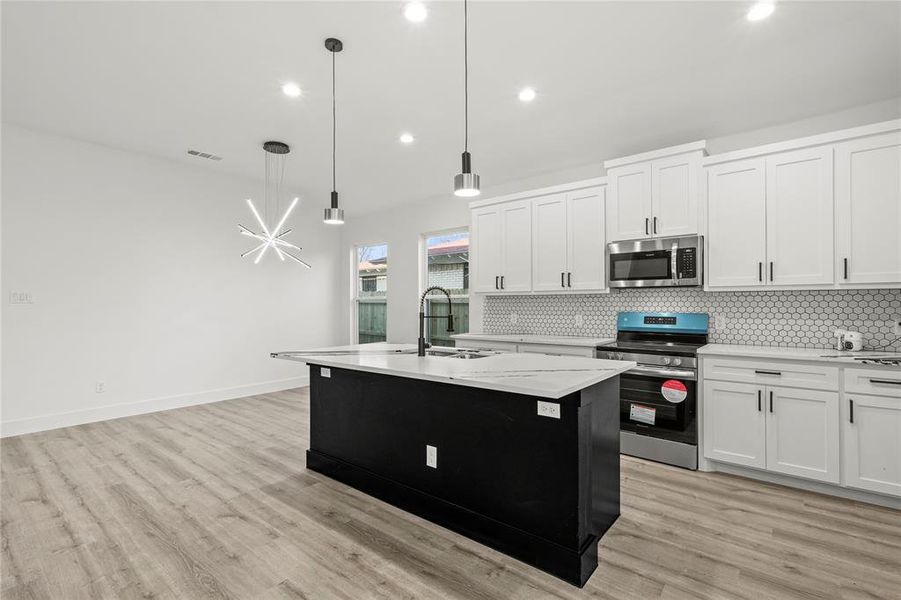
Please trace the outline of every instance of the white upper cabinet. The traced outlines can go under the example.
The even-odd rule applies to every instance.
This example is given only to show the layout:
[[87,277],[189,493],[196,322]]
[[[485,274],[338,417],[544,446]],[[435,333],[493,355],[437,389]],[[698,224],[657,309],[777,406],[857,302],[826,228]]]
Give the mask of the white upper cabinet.
[[837,281],[841,284],[901,284],[901,133],[893,132],[853,140],[837,144],[835,148],[835,192],[836,196],[837,238],[835,269]]
[[649,237],[651,233],[652,198],[651,193],[651,164],[636,164],[608,170],[608,184],[610,192],[607,208],[607,238],[609,242]]
[[533,287],[534,291],[557,291],[566,289],[567,255],[567,202],[565,193],[561,193],[534,199],[532,203],[533,232],[532,251],[532,265]]
[[608,174],[609,196],[607,200],[607,237],[609,242],[635,239],[698,234],[699,230],[698,184],[701,170],[700,162],[705,153],[705,141],[689,144],[605,162]]
[[601,186],[567,193],[566,203],[567,225],[567,288],[571,290],[591,290],[598,291],[606,288],[605,251],[605,188]]
[[474,292],[487,292],[499,290],[499,280],[502,269],[501,244],[501,216],[499,206],[489,206],[484,208],[474,209],[471,214],[471,243],[472,249],[470,257],[474,279],[471,285]]
[[766,230],[767,264],[766,283],[773,285],[803,285],[832,284],[834,280],[833,158],[831,146],[775,154],[766,159]]
[[715,165],[707,169],[708,224],[708,261],[707,280],[709,288],[762,286],[764,282],[764,264],[766,260],[766,188],[765,163],[763,159],[756,158]]
[[531,260],[532,226],[531,203],[527,201],[519,201],[501,205],[502,229],[501,233],[502,253],[502,269],[500,275],[500,291],[517,292],[526,292],[531,290]]
[[599,291],[605,287],[604,187],[593,187],[585,189],[539,197],[532,199],[533,232],[532,257],[533,291]]
[[686,154],[655,161],[651,163],[652,213],[651,233],[657,236],[679,236],[697,234],[699,230],[698,225],[698,188],[701,152]]
[[472,235],[472,251],[471,260],[475,274],[473,288],[474,292],[492,292],[509,291],[514,292],[531,291],[531,205],[529,201],[520,201],[477,208],[472,211],[471,217]]

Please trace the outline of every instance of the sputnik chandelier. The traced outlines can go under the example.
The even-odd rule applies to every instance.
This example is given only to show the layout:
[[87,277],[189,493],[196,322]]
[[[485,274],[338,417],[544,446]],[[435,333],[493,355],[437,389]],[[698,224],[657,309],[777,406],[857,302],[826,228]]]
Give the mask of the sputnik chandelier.
[[253,238],[259,242],[256,247],[242,254],[242,258],[254,255],[254,264],[258,264],[269,248],[273,249],[276,255],[283,261],[288,258],[308,268],[312,266],[301,259],[292,251],[301,251],[301,248],[282,239],[293,230],[283,228],[289,216],[300,200],[295,196],[273,229],[268,228],[266,223],[276,219],[281,212],[281,189],[284,176],[285,159],[290,150],[289,146],[283,142],[269,141],[264,143],[266,173],[262,216],[249,197],[246,202],[257,221],[261,231],[257,233],[240,224],[238,226],[242,235]]

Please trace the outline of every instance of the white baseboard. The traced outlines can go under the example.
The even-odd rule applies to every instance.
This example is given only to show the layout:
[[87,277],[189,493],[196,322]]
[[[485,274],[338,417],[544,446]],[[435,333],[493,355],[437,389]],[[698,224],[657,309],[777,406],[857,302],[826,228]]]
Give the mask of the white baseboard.
[[10,421],[5,421],[0,424],[0,437],[8,437],[95,422],[209,403],[306,386],[309,386],[309,375],[264,382],[228,388],[150,399],[132,403],[111,405]]
[[837,485],[763,471],[751,468],[710,461],[709,465],[713,471],[750,478],[766,482],[849,499],[901,510],[901,498],[866,491],[843,487]]

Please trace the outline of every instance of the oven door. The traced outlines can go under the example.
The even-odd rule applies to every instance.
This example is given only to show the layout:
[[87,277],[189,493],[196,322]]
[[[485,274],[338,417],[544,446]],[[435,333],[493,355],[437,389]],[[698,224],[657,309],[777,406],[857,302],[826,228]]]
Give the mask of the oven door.
[[697,441],[696,413],[697,407],[697,390],[696,371],[687,369],[673,369],[640,365],[620,376],[620,404],[621,430],[696,445]]

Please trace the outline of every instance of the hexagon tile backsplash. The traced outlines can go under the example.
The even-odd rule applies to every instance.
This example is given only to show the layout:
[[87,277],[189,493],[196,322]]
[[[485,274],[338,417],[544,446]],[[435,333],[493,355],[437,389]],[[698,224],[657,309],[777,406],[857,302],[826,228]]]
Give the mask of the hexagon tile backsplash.
[[893,317],[901,314],[901,289],[811,291],[707,292],[690,289],[615,290],[608,294],[569,295],[491,296],[484,298],[483,329],[486,333],[589,336],[615,336],[616,313],[623,311],[708,312],[711,316],[710,342],[714,343],[831,348],[835,343],[833,332],[837,329],[859,330],[864,336],[864,349],[901,350],[901,339],[894,335]]

